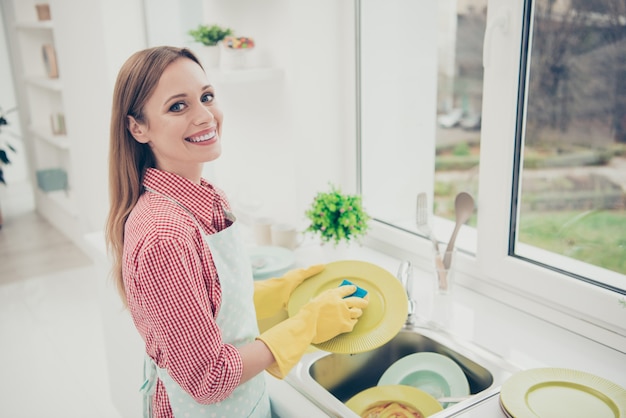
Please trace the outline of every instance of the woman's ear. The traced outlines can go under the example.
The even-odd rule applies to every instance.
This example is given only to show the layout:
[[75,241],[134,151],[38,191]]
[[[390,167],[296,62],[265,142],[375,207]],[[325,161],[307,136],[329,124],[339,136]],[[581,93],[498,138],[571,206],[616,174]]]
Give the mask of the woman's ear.
[[135,139],[137,141],[141,143],[145,143],[149,142],[145,128],[145,126],[136,121],[136,119],[132,116],[127,116],[127,121],[128,129],[131,134]]

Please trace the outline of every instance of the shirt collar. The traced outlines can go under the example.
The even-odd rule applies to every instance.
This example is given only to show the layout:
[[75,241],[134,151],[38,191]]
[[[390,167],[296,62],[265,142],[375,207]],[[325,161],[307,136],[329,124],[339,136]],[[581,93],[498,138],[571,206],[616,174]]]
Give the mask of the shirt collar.
[[[223,210],[229,206],[223,196],[216,188],[204,179],[201,179],[201,184],[197,184],[183,177],[176,174],[152,168],[148,168],[144,176],[143,185],[174,200],[192,212],[200,220],[209,225],[220,222],[223,217]],[[214,211],[214,209],[220,209],[220,211]]]

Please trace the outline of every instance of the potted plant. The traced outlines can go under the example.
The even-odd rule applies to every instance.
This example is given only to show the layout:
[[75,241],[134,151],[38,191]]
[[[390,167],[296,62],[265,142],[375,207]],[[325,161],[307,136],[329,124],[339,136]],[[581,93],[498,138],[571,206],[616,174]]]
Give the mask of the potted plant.
[[197,28],[189,30],[188,33],[197,42],[202,44],[206,46],[215,46],[226,37],[232,35],[233,33],[232,29],[228,28],[223,28],[218,25],[208,25],[200,24]]
[[[6,182],[4,178],[4,172],[2,167],[6,164],[10,164],[10,159],[9,161],[7,150],[0,146],[0,183],[5,184],[6,186]],[[4,115],[15,109],[11,109],[5,113],[0,106],[0,134],[3,126],[9,125]],[[3,218],[1,208],[0,209],[0,229],[2,228],[3,222]],[[6,147],[13,152],[17,152],[10,144],[6,143]]]
[[232,29],[222,27],[216,24],[210,25],[200,24],[194,29],[189,30],[188,34],[192,37],[194,41],[202,45],[202,50],[201,57],[205,66],[209,68],[217,67],[219,62],[219,49],[218,44],[228,36],[232,35],[233,33]]
[[305,213],[311,223],[305,231],[307,233],[318,235],[323,243],[333,243],[335,247],[342,242],[349,243],[365,235],[368,229],[369,216],[363,209],[360,195],[351,195],[342,193],[339,188],[331,184],[329,192],[321,192],[316,195],[310,207]]
[[[0,146],[0,183],[6,184],[4,177],[4,173],[2,167],[3,165],[10,164],[10,159],[9,161],[7,150]],[[0,106],[0,134],[2,131],[2,127],[8,125],[8,121],[5,117],[6,114],[12,111],[16,110],[16,108],[11,109],[5,112],[4,112]],[[7,149],[13,152],[17,151],[9,144],[5,142]]]

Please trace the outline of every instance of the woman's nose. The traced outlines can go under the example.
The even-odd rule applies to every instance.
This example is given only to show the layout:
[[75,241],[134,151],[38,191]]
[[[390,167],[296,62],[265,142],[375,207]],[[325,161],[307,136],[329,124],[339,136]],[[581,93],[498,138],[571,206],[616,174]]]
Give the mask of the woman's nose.
[[202,104],[199,104],[195,112],[194,117],[194,124],[199,125],[206,123],[212,122],[215,118],[210,108]]

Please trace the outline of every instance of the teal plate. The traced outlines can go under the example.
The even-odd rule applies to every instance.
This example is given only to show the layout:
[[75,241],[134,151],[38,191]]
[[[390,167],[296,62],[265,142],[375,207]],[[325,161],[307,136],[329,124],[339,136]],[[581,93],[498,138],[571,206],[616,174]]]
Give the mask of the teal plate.
[[253,275],[254,280],[261,280],[274,277],[280,277],[289,270],[294,268],[296,260],[294,252],[285,248],[276,246],[260,246],[247,249],[252,267]]
[[[378,386],[397,384],[415,387],[431,395],[435,398],[448,397],[462,397],[470,394],[469,383],[463,371],[458,364],[451,359],[443,355],[431,352],[422,352],[406,356],[393,363],[383,374],[378,382]],[[444,403],[444,408],[449,405]]]

